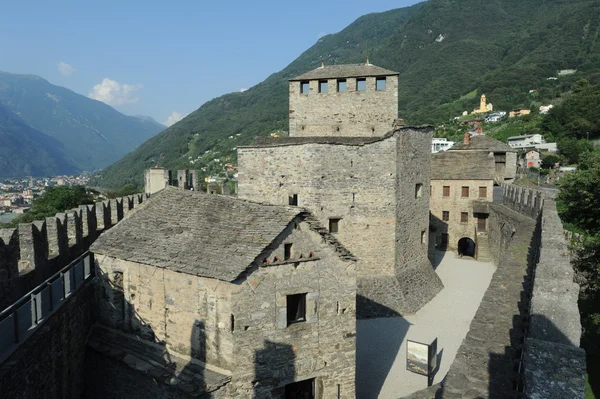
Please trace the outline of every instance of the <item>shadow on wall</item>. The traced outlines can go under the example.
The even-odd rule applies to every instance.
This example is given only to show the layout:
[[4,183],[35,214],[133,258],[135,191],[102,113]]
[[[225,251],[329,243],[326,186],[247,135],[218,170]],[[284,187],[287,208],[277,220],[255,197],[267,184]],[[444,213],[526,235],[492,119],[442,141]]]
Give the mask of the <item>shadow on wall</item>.
[[[488,367],[489,379],[488,388],[490,397],[515,397],[518,392],[523,392],[523,384],[522,363],[524,348],[530,322],[530,317],[529,313],[535,267],[539,259],[539,251],[541,231],[539,220],[528,244],[527,259],[527,264],[521,285],[521,290],[519,294],[518,313],[512,316],[512,327],[510,331],[510,346],[506,346],[503,354],[497,353],[490,353]],[[514,234],[506,248],[505,262],[522,262],[521,258],[514,246],[522,245]],[[510,263],[507,263],[506,268],[510,267]]]
[[393,365],[400,347],[406,335],[411,324],[398,313],[366,298],[361,296],[361,301],[370,302],[370,307],[385,307],[381,310],[381,314],[388,314],[392,316],[372,319],[357,320],[356,355],[356,397],[363,399],[376,399],[381,391],[384,383]]
[[279,381],[293,381],[296,374],[295,365],[295,354],[291,345],[281,343],[277,343],[266,340],[264,342],[264,348],[255,352],[254,363],[255,367],[253,385],[255,398],[266,398],[270,397],[292,399],[311,399],[315,398],[315,379],[300,381],[273,389],[273,385],[277,385]]
[[88,337],[86,357],[84,398],[166,398],[190,398],[216,391],[227,383],[230,377],[205,369],[203,362],[206,356],[205,346],[204,321],[196,320],[192,326],[191,339],[192,360],[171,352],[167,348],[165,342],[158,340],[152,328],[138,316],[133,305],[126,300],[122,288],[122,276],[115,272],[111,277],[97,268],[98,278],[96,301],[106,311],[108,305],[112,310],[110,317],[99,316],[100,324],[95,325]]
[[[428,249],[428,257],[433,266],[434,270],[439,266],[443,257],[443,253],[447,250],[448,244],[448,224],[437,217],[430,212],[429,236]],[[442,254],[440,257],[440,251]]]

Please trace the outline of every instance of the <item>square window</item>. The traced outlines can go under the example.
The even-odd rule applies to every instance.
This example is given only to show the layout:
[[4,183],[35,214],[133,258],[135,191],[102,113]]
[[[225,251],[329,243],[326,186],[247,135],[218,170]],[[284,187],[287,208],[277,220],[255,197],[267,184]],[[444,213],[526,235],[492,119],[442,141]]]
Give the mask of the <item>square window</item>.
[[376,78],[376,89],[377,91],[381,91],[386,90],[386,77]]
[[449,221],[449,211],[442,211],[442,220],[445,221]]
[[303,81],[301,82],[300,83],[300,93],[303,94],[308,94],[310,89],[309,81]]
[[298,194],[292,194],[288,196],[288,204],[294,206],[298,206]]
[[356,81],[356,91],[366,91],[366,78],[357,78]]
[[329,221],[329,232],[332,233],[338,233],[339,231],[339,223],[341,219],[337,218],[330,218]]
[[301,294],[289,295],[286,296],[287,320],[287,324],[288,326],[295,323],[302,322],[306,321],[306,292]]
[[284,260],[288,260],[292,259],[293,256],[292,249],[293,244],[291,243],[286,243],[288,244],[284,244]]
[[340,92],[345,92],[347,89],[347,83],[346,79],[338,79],[337,82],[337,91]]
[[487,198],[487,187],[479,187],[479,197],[482,198]]
[[469,197],[469,187],[467,186],[463,186],[461,192],[461,196],[464,198]]
[[461,212],[461,216],[460,221],[462,223],[467,223],[468,221],[468,212]]
[[319,81],[319,93],[327,93],[328,91],[328,82],[326,81]]
[[422,196],[422,184],[416,184],[415,189],[415,198],[421,198]]
[[450,195],[450,186],[443,186],[443,197],[449,197]]

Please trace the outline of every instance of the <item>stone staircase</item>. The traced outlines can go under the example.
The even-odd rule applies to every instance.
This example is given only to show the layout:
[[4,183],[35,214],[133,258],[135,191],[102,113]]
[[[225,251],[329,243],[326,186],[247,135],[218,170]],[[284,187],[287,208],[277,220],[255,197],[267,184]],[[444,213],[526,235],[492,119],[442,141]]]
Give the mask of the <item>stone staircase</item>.
[[477,233],[477,247],[476,249],[477,253],[476,260],[482,262],[491,262],[491,258],[489,248],[489,241],[487,233]]

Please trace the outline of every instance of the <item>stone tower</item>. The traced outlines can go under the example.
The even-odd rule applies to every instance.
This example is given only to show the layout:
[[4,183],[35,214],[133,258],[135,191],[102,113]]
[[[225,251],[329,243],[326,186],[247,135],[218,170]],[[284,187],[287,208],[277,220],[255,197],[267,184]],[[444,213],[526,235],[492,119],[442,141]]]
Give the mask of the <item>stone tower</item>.
[[391,130],[398,113],[398,73],[370,64],[367,60],[365,64],[335,65],[325,65],[291,79],[289,83],[289,136],[350,136],[365,137],[382,136]]

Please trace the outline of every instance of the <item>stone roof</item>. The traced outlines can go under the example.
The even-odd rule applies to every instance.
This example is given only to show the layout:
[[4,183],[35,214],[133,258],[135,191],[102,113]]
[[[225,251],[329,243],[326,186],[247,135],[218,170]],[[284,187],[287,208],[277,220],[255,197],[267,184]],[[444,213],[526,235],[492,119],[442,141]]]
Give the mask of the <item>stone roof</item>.
[[446,151],[432,154],[431,167],[431,180],[493,180],[495,176],[495,163],[494,156],[488,152],[479,151],[475,152],[457,151]]
[[291,81],[325,79],[336,78],[366,77],[398,75],[398,72],[391,71],[371,64],[363,64],[326,65],[289,79]]
[[447,151],[473,150],[480,151],[485,150],[495,152],[516,152],[513,148],[502,142],[484,135],[475,135],[470,137],[470,142],[467,146],[463,141],[457,143]]
[[431,126],[427,125],[421,126],[402,126],[390,131],[383,136],[369,137],[343,136],[303,136],[283,137],[257,136],[252,144],[247,146],[240,146],[237,148],[252,147],[271,147],[297,145],[310,144],[328,144],[337,145],[360,146],[377,142],[382,141],[391,137],[405,129],[410,130],[431,130]]
[[[271,245],[283,230],[294,220],[304,220],[311,215],[301,207],[266,205],[219,195],[211,195],[168,187],[149,199],[143,207],[100,236],[91,247],[92,252],[126,260],[195,275],[229,281],[236,279],[249,268],[256,265],[274,249]],[[326,242],[334,243],[334,248],[342,258],[355,259],[334,237],[324,237]]]

